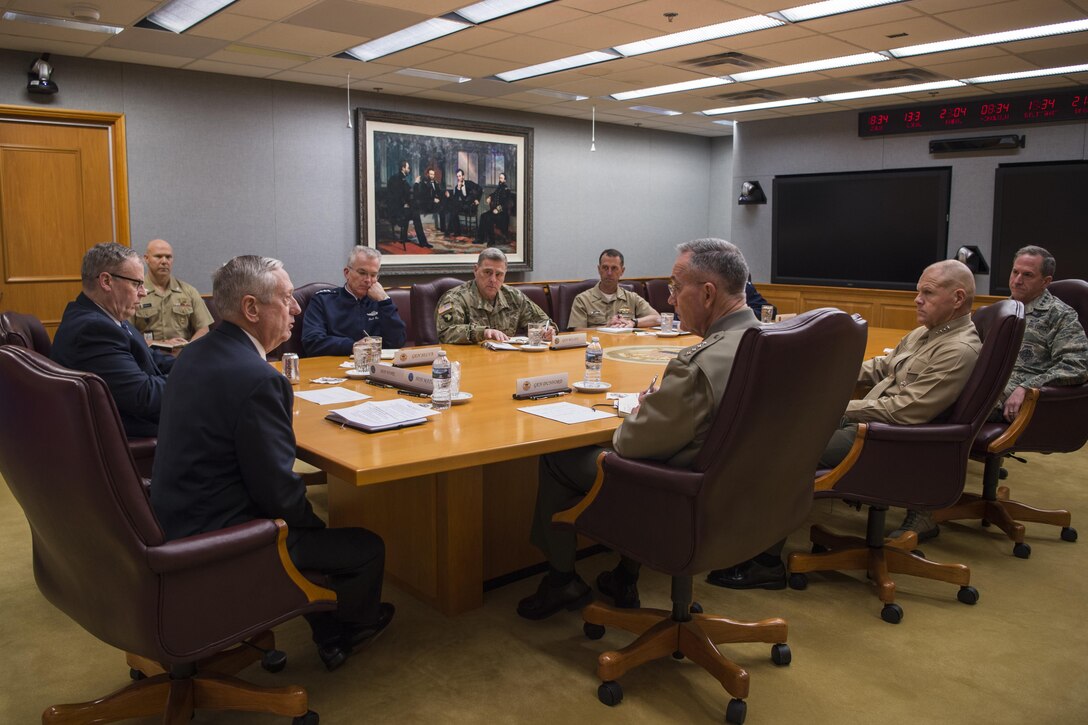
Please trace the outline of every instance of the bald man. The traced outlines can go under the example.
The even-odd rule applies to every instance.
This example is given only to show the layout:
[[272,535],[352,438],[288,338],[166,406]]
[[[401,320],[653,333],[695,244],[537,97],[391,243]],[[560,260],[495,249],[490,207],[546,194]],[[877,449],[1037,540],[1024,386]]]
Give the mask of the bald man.
[[134,325],[146,338],[150,332],[152,341],[160,341],[168,345],[181,345],[207,334],[213,319],[199,292],[192,286],[173,277],[172,272],[174,257],[171,245],[161,238],[149,242],[144,258],[147,269],[148,293],[138,304],[133,320]]
[[[832,436],[819,462],[820,468],[833,468],[845,458],[856,437],[858,423],[872,421],[902,425],[929,423],[950,407],[960,394],[973,370],[981,348],[981,342],[970,316],[975,293],[974,277],[965,265],[955,260],[945,260],[931,265],[924,270],[917,284],[916,315],[920,326],[904,337],[891,353],[862,362],[857,382],[870,388],[864,397],[849,402],[839,428]],[[784,565],[780,558],[783,542],[753,559],[730,568],[711,571],[706,581],[719,586],[737,589],[759,588],[781,589],[786,586]],[[910,530],[915,531],[920,541],[935,537],[940,533],[931,512],[910,510],[900,527],[888,535],[895,538]]]

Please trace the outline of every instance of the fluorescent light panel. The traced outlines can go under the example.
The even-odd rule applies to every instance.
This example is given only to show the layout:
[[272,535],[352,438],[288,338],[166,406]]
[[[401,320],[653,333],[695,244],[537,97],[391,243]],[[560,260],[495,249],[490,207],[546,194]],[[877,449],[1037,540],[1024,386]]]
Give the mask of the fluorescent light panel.
[[585,53],[497,74],[496,77],[506,82],[510,82],[594,64],[614,59],[621,57],[609,51],[593,51]]
[[235,2],[235,0],[172,0],[162,7],[148,15],[147,19],[155,24],[175,33],[181,33]]
[[979,84],[1000,82],[1021,79],[1084,72],[1088,72],[1088,64],[1081,64],[1069,66],[993,75],[964,79],[967,84]]
[[819,100],[825,102],[831,102],[905,93],[909,93],[936,90],[967,85],[961,80],[947,80],[934,82],[889,88],[873,89],[861,91],[841,93],[819,96]]
[[672,110],[653,106],[640,105],[636,106],[628,107],[632,110],[659,115],[672,116],[682,115],[682,112]]
[[123,31],[124,27],[54,17],[7,11],[3,13],[2,19],[10,21],[24,22],[71,29],[115,35]]
[[530,89],[525,92],[571,101],[578,101],[587,100],[588,96],[581,95],[547,89]]
[[434,71],[410,68],[405,68],[395,72],[398,74],[452,83],[464,83],[473,79],[466,77]]
[[433,18],[388,35],[378,38],[345,51],[349,55],[363,61],[369,61],[452,34],[473,26],[469,22],[444,18]]
[[780,11],[778,14],[793,23],[884,5],[894,4],[905,0],[825,0],[827,1],[808,4]]
[[455,11],[456,14],[475,24],[480,24],[530,8],[549,3],[555,0],[485,0]]
[[806,98],[798,98],[726,107],[705,110],[701,112],[704,115],[720,115],[728,113],[737,113],[750,111],[771,109],[781,107],[787,107],[807,104],[816,103],[818,99],[805,97]]
[[1088,19],[989,34],[903,47],[890,50],[890,54],[897,58],[901,58],[965,48],[1005,43],[1027,39],[1079,32],[1088,30]]
[[717,120],[713,121],[713,123],[731,127],[735,125],[735,122],[731,120],[726,120]]
[[708,77],[689,81],[681,82],[637,90],[612,94],[609,96],[616,100],[623,101],[632,100],[644,97],[685,91],[725,85],[734,82],[727,77]]
[[868,52],[859,54],[762,69],[735,73],[730,76],[734,81],[745,82],[788,75],[875,63],[890,60],[887,56],[874,52]]
[[762,15],[748,17],[647,39],[617,46],[612,49],[626,57],[630,57],[676,47],[743,34],[778,26],[785,24],[780,20]]

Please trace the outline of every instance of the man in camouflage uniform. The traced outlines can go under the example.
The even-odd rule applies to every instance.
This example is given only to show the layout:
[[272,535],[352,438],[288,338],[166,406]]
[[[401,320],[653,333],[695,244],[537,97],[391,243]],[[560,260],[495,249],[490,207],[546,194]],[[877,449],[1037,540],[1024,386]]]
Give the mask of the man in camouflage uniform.
[[436,311],[436,324],[439,342],[446,344],[474,344],[489,340],[504,341],[531,322],[551,322],[546,313],[519,291],[503,284],[507,268],[507,261],[503,252],[494,248],[487,248],[481,252],[474,267],[474,279],[447,291],[439,301]]
[[1052,280],[1056,265],[1054,257],[1044,248],[1032,245],[1016,251],[1009,284],[1012,299],[1022,302],[1025,307],[1026,326],[1022,346],[1011,375],[991,419],[1013,421],[1018,414],[1028,388],[1080,385],[1088,379],[1088,340],[1075,310],[1052,295],[1047,288]]

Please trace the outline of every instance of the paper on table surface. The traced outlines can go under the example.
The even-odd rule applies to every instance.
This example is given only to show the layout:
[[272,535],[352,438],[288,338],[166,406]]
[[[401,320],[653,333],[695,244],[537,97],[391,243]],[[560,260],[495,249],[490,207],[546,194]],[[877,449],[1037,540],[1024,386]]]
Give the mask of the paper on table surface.
[[634,332],[634,328],[626,327],[609,327],[597,327],[596,330],[600,332],[615,334],[629,333]]
[[365,402],[348,408],[337,409],[332,411],[351,421],[372,426],[384,426],[416,420],[438,414],[438,411],[398,398],[390,400]]
[[567,402],[554,403],[517,408],[521,411],[566,424],[572,424],[614,417],[614,414]]
[[369,399],[371,396],[346,388],[340,387],[330,387],[330,388],[302,391],[295,392],[295,396],[319,405],[325,405],[339,403],[344,403]]
[[493,340],[488,340],[483,345],[485,348],[493,350],[509,350],[516,351],[520,349],[520,348],[506,342],[502,342]]

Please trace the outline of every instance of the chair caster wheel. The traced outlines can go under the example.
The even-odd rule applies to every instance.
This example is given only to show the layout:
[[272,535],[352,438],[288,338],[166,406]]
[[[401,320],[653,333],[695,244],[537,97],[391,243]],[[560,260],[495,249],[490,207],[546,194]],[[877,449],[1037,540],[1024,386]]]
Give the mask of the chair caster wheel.
[[685,656],[682,651],[678,650],[672,653],[672,657],[677,660],[683,660]]
[[598,640],[603,637],[606,631],[604,625],[593,624],[586,622],[583,626],[583,631],[586,637],[591,640]]
[[887,603],[883,608],[881,612],[881,618],[886,622],[894,624],[897,624],[901,622],[903,615],[903,610],[897,603]]
[[807,588],[808,582],[807,575],[802,573],[793,573],[789,575],[788,582],[790,588],[796,590],[803,590]]
[[138,681],[146,678],[146,676],[141,670],[134,668],[130,668],[129,673],[130,678],[134,681]]
[[1078,533],[1076,529],[1071,527],[1062,527],[1061,532],[1061,540],[1069,542],[1073,542],[1077,541]]
[[957,599],[964,604],[973,605],[977,603],[979,596],[977,589],[972,586],[968,586],[961,586],[957,594]]
[[788,645],[784,643],[777,643],[772,646],[771,653],[771,658],[773,663],[778,666],[786,666],[790,664],[792,660],[792,653]]
[[261,667],[266,671],[272,673],[277,673],[282,671],[285,667],[287,663],[287,655],[284,651],[274,649],[266,651],[262,656],[261,661]]
[[1013,549],[1013,555],[1022,559],[1028,559],[1031,554],[1031,548],[1028,544],[1020,543],[1015,543]]
[[701,614],[704,612],[703,608],[699,602],[693,602],[689,608],[689,612],[693,614]]
[[740,699],[734,698],[728,703],[725,717],[725,721],[734,725],[743,725],[746,717],[746,711],[747,707],[745,701]]
[[317,712],[310,710],[308,710],[304,715],[293,718],[292,725],[319,725],[319,716]]
[[598,687],[598,698],[600,702],[608,706],[612,707],[618,704],[622,701],[623,697],[622,689],[619,683],[615,681],[605,681]]

